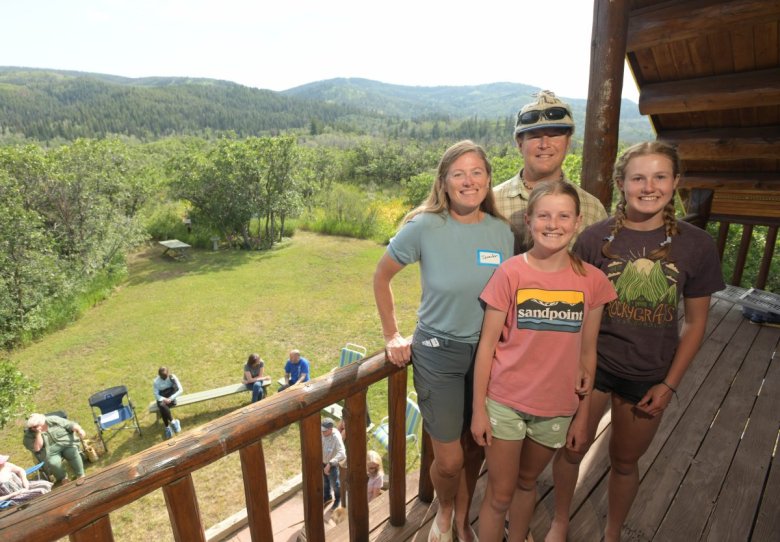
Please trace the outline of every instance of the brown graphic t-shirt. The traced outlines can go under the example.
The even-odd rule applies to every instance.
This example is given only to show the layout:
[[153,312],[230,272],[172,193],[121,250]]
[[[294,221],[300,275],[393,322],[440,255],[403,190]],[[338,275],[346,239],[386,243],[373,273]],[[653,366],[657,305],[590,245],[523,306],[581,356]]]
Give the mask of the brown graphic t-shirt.
[[605,308],[598,341],[598,364],[600,368],[619,377],[637,381],[657,381],[665,377],[676,350],[679,338],[677,310],[681,296],[693,298],[709,296],[725,287],[715,244],[707,232],[685,222],[678,222],[679,234],[673,237],[669,255],[664,260],[651,260],[646,257],[666,238],[664,227],[647,232],[621,228],[611,246],[611,252],[620,256],[614,259],[606,258],[601,252],[615,220],[611,218],[587,228],[577,240],[574,250],[587,262],[602,270],[615,287],[618,297]]

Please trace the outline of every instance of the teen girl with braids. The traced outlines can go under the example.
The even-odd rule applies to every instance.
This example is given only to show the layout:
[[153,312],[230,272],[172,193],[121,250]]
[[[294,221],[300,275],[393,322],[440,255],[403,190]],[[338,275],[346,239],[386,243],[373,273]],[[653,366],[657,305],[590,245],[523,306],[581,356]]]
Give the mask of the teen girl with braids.
[[[573,250],[584,260],[605,272],[616,288],[618,295],[605,309],[599,333],[597,367],[593,393],[588,396],[588,444],[593,440],[599,421],[609,402],[612,412],[612,429],[609,446],[611,464],[608,485],[608,509],[604,540],[608,542],[620,541],[621,530],[638,490],[638,462],[651,443],[662,417],[702,341],[706,326],[711,294],[725,287],[714,241],[705,231],[675,219],[673,196],[679,180],[679,159],[675,149],[666,143],[655,141],[633,145],[619,157],[614,168],[614,179],[621,193],[614,217],[593,225],[580,235]],[[565,541],[569,519],[569,511],[584,451],[568,446],[558,451],[554,460],[555,514],[546,542]],[[685,317],[679,330],[677,309],[682,295]]]

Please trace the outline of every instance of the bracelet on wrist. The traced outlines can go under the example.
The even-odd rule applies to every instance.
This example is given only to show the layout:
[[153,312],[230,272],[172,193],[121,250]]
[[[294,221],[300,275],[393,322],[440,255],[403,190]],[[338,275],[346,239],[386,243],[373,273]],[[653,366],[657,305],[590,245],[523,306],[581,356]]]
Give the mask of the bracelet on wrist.
[[666,386],[669,390],[671,390],[674,395],[678,394],[677,393],[677,389],[671,386],[664,380],[660,383]]

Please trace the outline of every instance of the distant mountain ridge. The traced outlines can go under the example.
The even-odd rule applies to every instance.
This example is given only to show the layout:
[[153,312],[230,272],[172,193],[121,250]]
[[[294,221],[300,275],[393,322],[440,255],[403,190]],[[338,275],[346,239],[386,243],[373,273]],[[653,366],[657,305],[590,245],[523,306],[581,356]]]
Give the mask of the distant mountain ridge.
[[[502,82],[470,86],[447,86],[425,87],[393,85],[360,78],[337,78],[310,83],[283,91],[283,94],[334,104],[355,106],[379,113],[404,117],[425,117],[439,115],[446,115],[454,118],[475,117],[482,119],[492,119],[514,117],[523,105],[532,101],[534,94],[541,88],[517,83]],[[624,133],[630,141],[654,139],[654,135],[648,119],[640,114],[636,103],[624,98],[621,102],[621,138]],[[583,134],[587,100],[558,96],[572,107],[579,135]]]
[[[472,118],[507,123],[538,88],[522,84],[501,82],[482,85],[422,87],[396,85],[358,78],[340,78],[310,83],[279,92],[248,87],[232,82],[206,78],[162,77],[132,78],[74,71],[11,67],[0,67],[0,134],[18,134],[42,140],[124,134],[146,139],[178,134],[211,134],[233,131],[242,136],[271,134],[292,130],[304,131],[315,123],[339,131],[390,134],[399,122],[454,121]],[[621,139],[629,142],[654,137],[648,121],[639,114],[635,103],[624,99],[621,110]],[[564,99],[572,105],[580,137],[584,130],[585,99]]]

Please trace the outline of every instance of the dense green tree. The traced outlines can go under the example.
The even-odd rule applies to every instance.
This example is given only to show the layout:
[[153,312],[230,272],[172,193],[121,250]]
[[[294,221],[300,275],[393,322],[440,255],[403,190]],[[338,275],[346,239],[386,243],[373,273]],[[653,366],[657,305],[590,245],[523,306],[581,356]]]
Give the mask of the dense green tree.
[[32,394],[37,387],[31,380],[18,370],[14,364],[0,353],[0,429],[4,428],[11,420],[17,419],[28,412],[31,404]]
[[[179,157],[171,162],[170,167],[176,178],[173,183],[174,195],[191,203],[193,210],[193,219],[202,221],[216,228],[230,241],[241,239],[241,245],[246,249],[272,245],[283,230],[285,218],[296,214],[300,208],[302,199],[301,188],[294,175],[296,161],[297,145],[294,138],[288,136],[273,138],[249,138],[242,140],[231,138],[223,138],[211,149],[205,153],[197,150]],[[264,220],[265,242],[259,231],[256,239],[251,236],[250,226],[253,216]],[[280,229],[276,229],[276,220],[280,221]]]
[[57,256],[52,238],[47,235],[47,229],[41,216],[33,209],[25,208],[24,186],[0,169],[0,323],[0,345],[11,345],[24,335],[33,335],[46,327],[45,312],[49,303],[59,296],[67,295],[71,285],[67,277],[66,268]]

